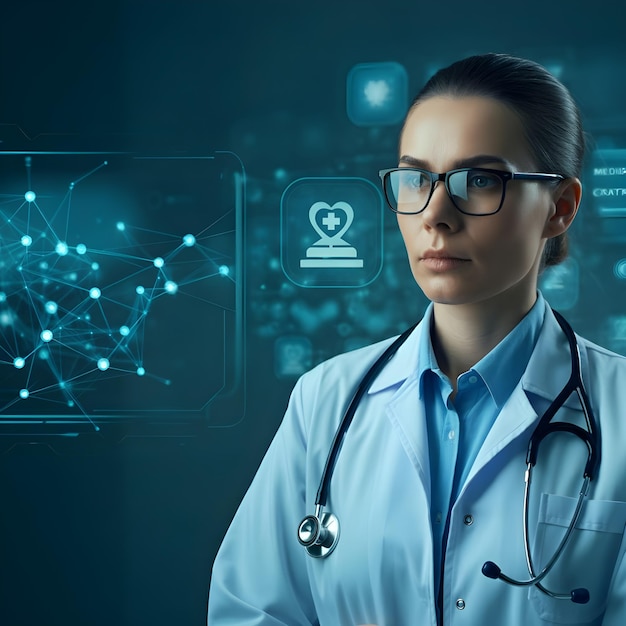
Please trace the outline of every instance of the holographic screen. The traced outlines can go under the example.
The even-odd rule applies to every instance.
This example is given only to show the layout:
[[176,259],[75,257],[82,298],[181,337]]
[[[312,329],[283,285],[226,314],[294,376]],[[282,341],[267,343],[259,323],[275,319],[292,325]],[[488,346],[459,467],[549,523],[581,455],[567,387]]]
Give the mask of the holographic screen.
[[237,156],[223,151],[195,157],[101,153],[4,153],[0,153],[0,375],[0,427],[18,432],[25,426],[97,432],[108,424],[142,425],[140,430],[198,422],[210,426],[230,425],[242,419],[244,410],[243,256],[242,252],[244,172]]

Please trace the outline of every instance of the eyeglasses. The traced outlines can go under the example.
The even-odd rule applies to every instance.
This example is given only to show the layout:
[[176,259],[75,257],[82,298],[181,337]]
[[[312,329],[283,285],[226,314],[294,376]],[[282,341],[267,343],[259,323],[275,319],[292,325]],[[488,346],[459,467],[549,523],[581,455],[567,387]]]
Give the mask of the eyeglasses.
[[433,194],[437,182],[443,181],[452,203],[461,212],[468,215],[489,215],[497,213],[503,205],[507,182],[511,180],[542,181],[558,182],[566,178],[558,174],[513,172],[484,168],[461,168],[442,173],[436,173],[421,169],[405,167],[381,170],[379,174],[381,179],[386,200],[392,211],[401,214],[417,214],[425,210]]

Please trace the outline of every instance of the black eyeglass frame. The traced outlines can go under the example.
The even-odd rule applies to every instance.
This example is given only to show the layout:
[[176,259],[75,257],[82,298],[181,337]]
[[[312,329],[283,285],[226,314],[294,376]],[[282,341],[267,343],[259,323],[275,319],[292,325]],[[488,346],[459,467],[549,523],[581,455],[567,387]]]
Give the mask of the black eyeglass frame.
[[[505,200],[507,182],[511,180],[558,182],[565,180],[565,176],[558,174],[531,172],[512,172],[494,169],[477,167],[467,167],[450,170],[446,172],[438,173],[419,168],[407,167],[398,167],[394,168],[384,169],[379,171],[386,203],[395,214],[415,215],[425,211],[434,193],[436,183],[442,181],[455,208],[463,214],[478,217],[492,215],[500,211]],[[488,213],[470,213],[460,208],[454,200],[449,184],[449,177],[456,173],[469,171],[482,172],[498,176],[502,182],[502,196],[497,209]],[[429,177],[431,182],[431,188],[423,208],[417,211],[399,211],[394,208],[389,198],[387,189],[388,185],[386,182],[394,171],[413,171],[422,173]]]

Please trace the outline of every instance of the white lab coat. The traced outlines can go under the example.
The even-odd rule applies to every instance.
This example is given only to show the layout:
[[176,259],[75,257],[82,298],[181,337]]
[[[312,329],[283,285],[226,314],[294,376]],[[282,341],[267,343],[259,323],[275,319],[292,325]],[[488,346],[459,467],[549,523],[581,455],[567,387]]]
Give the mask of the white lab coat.
[[[430,468],[424,407],[418,402],[416,366],[419,335],[428,330],[420,324],[375,381],[362,401],[347,434],[330,485],[327,509],[337,515],[341,524],[338,546],[327,559],[312,559],[296,539],[300,519],[312,512],[321,474],[336,428],[359,381],[389,340],[330,359],[302,377],[295,386],[286,415],[225,538],[215,561],[209,598],[208,626],[322,625],[435,626],[436,620],[430,505]],[[544,324],[526,371],[493,426],[452,509],[444,569],[443,624],[451,625],[545,626],[551,624],[626,625],[626,572],[624,531],[626,524],[626,360],[579,337],[583,376],[602,434],[602,462],[570,545],[544,584],[552,591],[568,593],[572,588],[587,587],[592,599],[585,605],[550,598],[534,588],[517,588],[481,575],[481,566],[489,559],[498,564],[506,575],[527,579],[523,542],[522,512],[526,449],[538,415],[560,391],[570,375],[571,361],[566,339],[548,307]],[[530,532],[536,566],[549,559],[569,521],[580,488],[586,456],[585,445],[569,434],[556,434],[542,442],[531,489]],[[573,400],[556,417],[584,425],[578,402]]]

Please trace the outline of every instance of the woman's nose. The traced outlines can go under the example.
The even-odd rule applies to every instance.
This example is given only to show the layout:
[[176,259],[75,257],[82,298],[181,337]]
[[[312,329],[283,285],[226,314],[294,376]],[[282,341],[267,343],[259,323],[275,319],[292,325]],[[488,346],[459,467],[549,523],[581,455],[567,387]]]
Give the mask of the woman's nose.
[[422,214],[424,223],[428,228],[446,228],[450,230],[457,230],[462,221],[462,215],[455,206],[452,201],[445,185],[442,181],[437,181],[430,198]]

